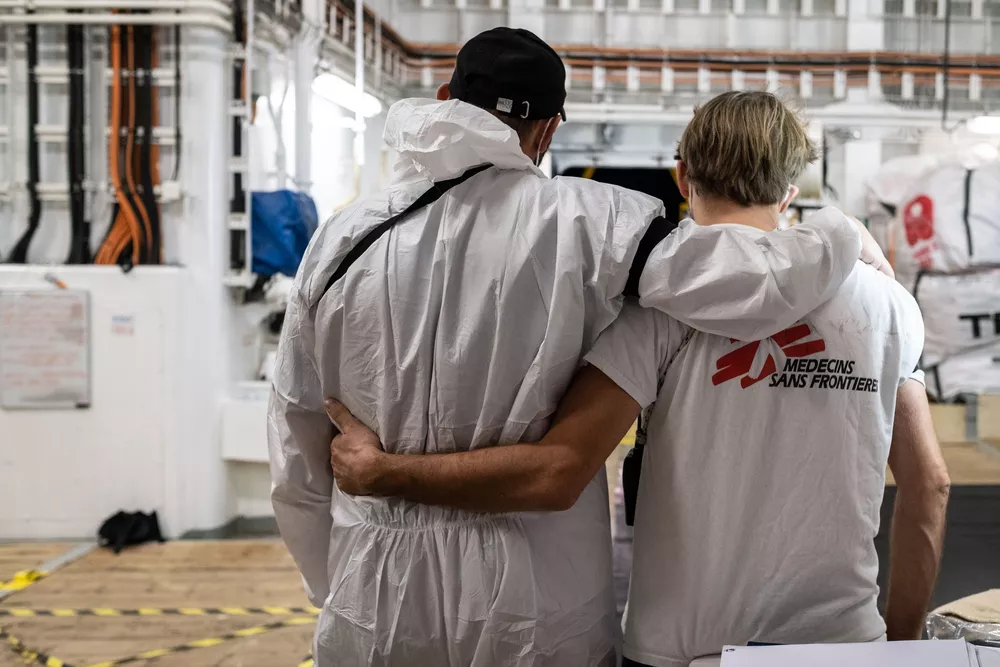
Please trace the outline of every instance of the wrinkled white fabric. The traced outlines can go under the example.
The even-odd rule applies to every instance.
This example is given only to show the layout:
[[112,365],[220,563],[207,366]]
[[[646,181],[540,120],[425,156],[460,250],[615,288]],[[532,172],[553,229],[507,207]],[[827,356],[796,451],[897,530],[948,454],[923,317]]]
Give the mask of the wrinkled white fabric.
[[[913,375],[925,338],[920,312],[913,298],[897,282],[860,263],[836,295],[788,329],[764,342],[743,343],[694,331],[664,314],[629,304],[585,357],[646,408],[648,429],[635,515],[634,554],[622,652],[629,659],[654,667],[681,667],[728,644],[872,641],[886,631],[876,605],[878,561],[873,541],[876,536],[898,386]],[[755,372],[755,362],[764,350],[765,365]],[[763,231],[743,227],[748,236],[764,235]]]
[[895,258],[898,279],[909,290],[913,291],[919,271],[954,273],[1000,264],[1000,191],[1000,159],[972,168],[956,163],[946,163],[924,172],[911,182],[893,221],[893,236],[895,243]]
[[927,372],[927,390],[939,400],[949,400],[961,393],[988,393],[1000,387],[1000,365],[996,361],[1000,345],[1000,272],[996,267],[1000,265],[1000,159],[983,160],[970,153],[961,160],[944,161],[911,181],[893,221],[898,279],[912,292],[926,315],[927,343],[922,365]]
[[[322,226],[310,244],[292,290],[278,354],[268,422],[275,513],[283,537],[302,572],[310,599],[323,609],[317,625],[315,654],[319,667],[395,666],[476,667],[613,665],[616,631],[606,479],[596,476],[570,511],[546,514],[488,515],[419,505],[402,500],[348,497],[335,489],[328,459],[333,430],[323,408],[323,396],[336,397],[377,433],[390,453],[448,452],[540,438],[585,351],[620,312],[623,288],[640,239],[663,205],[650,197],[591,181],[545,177],[520,150],[516,135],[492,115],[457,101],[404,100],[389,109],[385,140],[400,155],[390,188],[345,209]],[[842,220],[780,233],[767,245],[728,240],[724,228],[694,240],[696,254],[715,247],[715,262],[690,261],[670,236],[658,247],[644,273],[645,301],[692,322],[738,338],[777,331],[766,320],[803,315],[830,295],[850,272],[861,246],[855,227]],[[494,164],[383,235],[324,296],[326,283],[348,251],[370,230],[417,199],[429,186],[484,163]],[[788,262],[809,264],[800,285],[783,286]],[[729,290],[739,290],[750,298],[719,308]]]
[[921,364],[927,371],[927,387],[930,394],[941,400],[950,400],[962,393],[988,393],[1000,390],[1000,313],[1000,269],[984,269],[962,273],[950,274],[926,273],[917,280],[914,296],[925,315],[926,341]]

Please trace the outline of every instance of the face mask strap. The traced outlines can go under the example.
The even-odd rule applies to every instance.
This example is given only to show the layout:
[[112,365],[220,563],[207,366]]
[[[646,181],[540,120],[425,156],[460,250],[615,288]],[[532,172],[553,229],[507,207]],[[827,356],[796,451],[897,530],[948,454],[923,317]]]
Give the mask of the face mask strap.
[[[540,167],[541,157],[541,143],[540,141],[536,150],[536,156],[534,162],[534,166]],[[551,124],[553,119],[551,117],[547,122],[545,127],[543,131],[543,138],[547,131]]]

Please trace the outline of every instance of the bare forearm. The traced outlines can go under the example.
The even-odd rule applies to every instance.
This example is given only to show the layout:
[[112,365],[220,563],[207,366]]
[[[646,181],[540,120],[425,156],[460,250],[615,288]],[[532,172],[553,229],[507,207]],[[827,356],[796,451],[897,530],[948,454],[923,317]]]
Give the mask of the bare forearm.
[[580,491],[574,469],[574,459],[558,446],[534,444],[518,444],[485,448],[467,452],[447,454],[386,455],[373,489],[375,495],[400,497],[425,504],[446,506],[473,511],[494,512],[560,510],[572,504]]
[[887,639],[892,640],[915,640],[922,636],[924,620],[933,592],[939,568],[943,544],[948,493],[947,485],[937,488],[927,488],[914,492],[900,489],[897,495],[891,531],[890,562],[890,576],[886,610]]
[[442,454],[397,455],[385,454],[377,436],[360,423],[339,403],[331,400],[327,407],[330,417],[342,433],[331,442],[331,466],[342,491],[359,495],[394,496],[421,503],[482,512],[557,511],[571,508],[625,434],[639,412],[639,404],[599,370],[588,366],[580,370],[560,406],[552,427],[539,443],[490,446],[470,451]]

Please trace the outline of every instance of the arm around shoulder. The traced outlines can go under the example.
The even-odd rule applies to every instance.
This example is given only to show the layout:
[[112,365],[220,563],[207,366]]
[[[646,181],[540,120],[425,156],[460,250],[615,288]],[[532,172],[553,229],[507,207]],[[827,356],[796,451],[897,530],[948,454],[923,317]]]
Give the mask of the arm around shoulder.
[[642,305],[655,308],[698,330],[741,340],[758,340],[783,330],[829,299],[852,271],[864,248],[859,225],[835,209],[824,209],[810,221],[787,230],[754,235],[734,225],[699,226],[689,221],[654,249],[642,273],[639,289]]

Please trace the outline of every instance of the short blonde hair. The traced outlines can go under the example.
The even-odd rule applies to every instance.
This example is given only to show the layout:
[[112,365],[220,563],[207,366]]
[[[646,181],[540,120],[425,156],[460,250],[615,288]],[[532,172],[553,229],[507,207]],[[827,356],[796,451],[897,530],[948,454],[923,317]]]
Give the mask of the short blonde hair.
[[688,179],[701,195],[726,199],[744,206],[778,204],[785,198],[789,186],[817,156],[816,146],[808,136],[802,118],[773,94],[759,91],[740,91],[721,94],[695,110],[693,118],[684,131],[679,144],[678,157],[685,163]]

